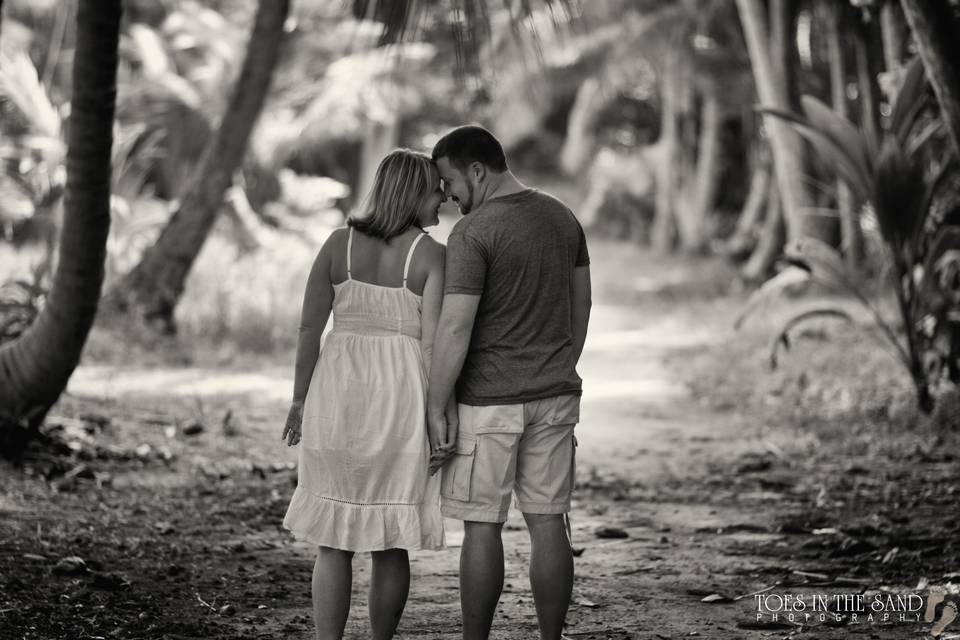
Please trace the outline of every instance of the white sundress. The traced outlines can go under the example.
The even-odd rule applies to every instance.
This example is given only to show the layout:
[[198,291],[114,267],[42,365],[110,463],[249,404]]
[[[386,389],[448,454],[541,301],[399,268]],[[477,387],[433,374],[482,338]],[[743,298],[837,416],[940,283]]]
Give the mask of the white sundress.
[[429,444],[426,429],[426,390],[427,374],[421,351],[421,297],[405,287],[413,252],[425,233],[414,239],[405,259],[402,287],[386,287],[352,279],[350,258],[353,228],[348,231],[347,280],[334,285],[333,328],[323,342],[305,401],[299,456],[298,483],[282,524],[298,538],[315,545],[359,552],[392,549],[438,549],[444,546],[443,521],[439,509],[440,475],[428,476]]

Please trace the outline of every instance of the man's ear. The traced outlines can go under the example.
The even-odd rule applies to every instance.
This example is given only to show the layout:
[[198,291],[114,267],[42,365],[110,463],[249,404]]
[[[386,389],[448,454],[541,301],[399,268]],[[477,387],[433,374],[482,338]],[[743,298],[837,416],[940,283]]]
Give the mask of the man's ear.
[[468,168],[468,177],[476,183],[480,183],[484,180],[486,173],[486,168],[484,164],[478,161],[473,161]]

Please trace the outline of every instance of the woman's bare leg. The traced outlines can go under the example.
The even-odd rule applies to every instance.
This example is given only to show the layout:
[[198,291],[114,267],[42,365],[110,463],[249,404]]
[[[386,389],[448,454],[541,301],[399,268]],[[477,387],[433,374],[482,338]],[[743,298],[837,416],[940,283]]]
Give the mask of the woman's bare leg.
[[372,572],[368,602],[372,636],[373,640],[391,640],[402,616],[409,592],[410,576],[409,561],[407,551],[403,549],[391,549],[372,553]]
[[349,612],[352,586],[352,563],[353,553],[326,547],[318,547],[318,554],[313,573],[312,584],[313,609],[316,628],[316,640],[341,640]]

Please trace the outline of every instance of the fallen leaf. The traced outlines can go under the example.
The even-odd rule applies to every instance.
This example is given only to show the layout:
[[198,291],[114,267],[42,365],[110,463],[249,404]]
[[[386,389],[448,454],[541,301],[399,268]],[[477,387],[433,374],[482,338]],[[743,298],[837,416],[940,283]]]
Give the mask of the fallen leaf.
[[93,578],[93,586],[99,588],[114,591],[128,587],[130,583],[125,577],[117,573],[110,573],[92,572]]
[[168,535],[174,533],[176,530],[174,526],[170,522],[164,521],[159,521],[154,524],[154,528],[162,535]]
[[629,537],[629,534],[623,529],[619,527],[601,527],[595,531],[595,537],[603,539],[621,539]]
[[713,593],[701,599],[701,602],[706,603],[729,603],[734,601],[730,597],[717,593]]
[[55,574],[64,575],[78,575],[86,573],[88,569],[85,561],[81,558],[77,556],[69,556],[63,558],[54,566],[52,570]]
[[192,436],[201,434],[205,431],[205,427],[203,423],[199,421],[194,420],[185,425],[182,430],[183,435],[188,436]]

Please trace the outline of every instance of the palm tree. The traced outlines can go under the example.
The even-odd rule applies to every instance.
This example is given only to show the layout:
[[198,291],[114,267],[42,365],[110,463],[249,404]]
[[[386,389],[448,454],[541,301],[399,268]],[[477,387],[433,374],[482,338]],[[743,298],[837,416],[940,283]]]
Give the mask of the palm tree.
[[36,431],[46,414],[62,392],[79,360],[83,346],[96,314],[103,279],[107,237],[110,224],[111,149],[113,132],[121,0],[80,0],[77,16],[77,40],[73,70],[73,86],[67,156],[67,181],[64,202],[64,219],[58,266],[45,306],[31,326],[15,340],[0,347],[0,453],[15,453]]
[[954,150],[960,155],[960,43],[957,38],[960,28],[960,21],[956,17],[950,3],[945,0],[901,0],[902,7],[924,66],[927,76],[931,83],[940,106],[944,122],[950,135]]
[[259,5],[244,62],[222,121],[211,145],[206,149],[197,169],[195,180],[182,196],[179,206],[161,233],[155,245],[146,251],[141,261],[108,295],[109,304],[122,310],[135,309],[148,321],[157,322],[168,332],[174,331],[173,311],[185,287],[186,279],[215,221],[225,194],[242,162],[250,135],[263,106],[280,53],[284,26],[289,10],[290,0],[262,0]]

